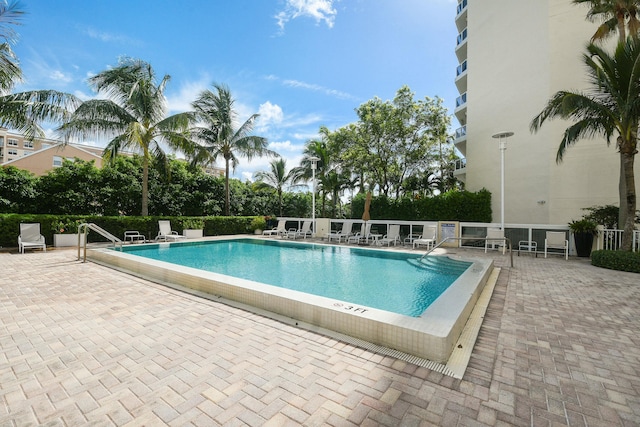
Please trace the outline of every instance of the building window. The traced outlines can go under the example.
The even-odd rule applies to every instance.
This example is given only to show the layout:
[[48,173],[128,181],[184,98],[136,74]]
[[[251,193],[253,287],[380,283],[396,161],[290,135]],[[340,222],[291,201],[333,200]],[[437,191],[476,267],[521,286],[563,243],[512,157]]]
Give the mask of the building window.
[[33,142],[31,141],[24,141],[23,143],[23,147],[26,148],[32,149],[33,147]]
[[7,152],[8,155],[16,155],[17,157],[18,153],[18,150],[14,149],[8,149]]
[[62,166],[63,159],[61,158],[63,157],[55,156],[53,158],[53,167],[58,167]]
[[16,139],[8,138],[7,141],[7,146],[13,146],[17,147],[18,145],[18,140]]

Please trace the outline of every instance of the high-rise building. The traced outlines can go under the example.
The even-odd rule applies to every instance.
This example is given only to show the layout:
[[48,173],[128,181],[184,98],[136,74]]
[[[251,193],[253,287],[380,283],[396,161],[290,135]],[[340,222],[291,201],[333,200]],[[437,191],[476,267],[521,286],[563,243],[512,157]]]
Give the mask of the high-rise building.
[[[492,192],[493,222],[501,221],[501,155],[498,139],[492,137],[501,132],[514,132],[507,140],[504,166],[504,187],[505,223],[510,224],[564,224],[583,215],[582,208],[608,204],[619,205],[619,156],[614,143],[608,147],[603,139],[582,140],[568,149],[562,163],[556,164],[556,155],[563,133],[570,123],[560,120],[546,122],[538,133],[532,134],[529,129],[531,121],[541,111],[553,94],[560,90],[581,90],[587,88],[587,79],[582,57],[586,47],[598,24],[586,21],[587,8],[572,4],[571,0],[459,0],[455,22],[459,32],[456,52],[459,62],[455,83],[460,93],[454,113],[460,125],[456,133],[456,146],[466,159],[457,165],[456,175],[465,182],[468,190],[475,191],[485,188]],[[640,181],[636,175],[636,189]]]

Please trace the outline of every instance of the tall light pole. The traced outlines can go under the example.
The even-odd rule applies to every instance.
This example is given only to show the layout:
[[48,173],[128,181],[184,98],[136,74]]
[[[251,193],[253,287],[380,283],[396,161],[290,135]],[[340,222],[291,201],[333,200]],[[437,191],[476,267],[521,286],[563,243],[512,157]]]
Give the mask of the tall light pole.
[[513,136],[515,132],[507,131],[495,133],[492,137],[498,139],[499,143],[499,147],[501,154],[501,229],[504,233],[504,221],[505,191],[504,189],[505,185],[505,158],[506,144],[508,137]]
[[315,175],[317,167],[317,162],[321,159],[317,157],[313,156],[307,160],[311,161],[312,177],[312,235],[314,238],[316,234],[315,211],[316,213],[315,204],[316,184],[316,180]]

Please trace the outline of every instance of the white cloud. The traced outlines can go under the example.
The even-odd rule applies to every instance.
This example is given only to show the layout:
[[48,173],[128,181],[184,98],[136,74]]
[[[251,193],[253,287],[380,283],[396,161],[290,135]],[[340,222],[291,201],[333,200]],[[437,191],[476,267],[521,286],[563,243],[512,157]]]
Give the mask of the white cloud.
[[259,106],[259,112],[260,116],[259,121],[267,123],[278,123],[282,122],[283,118],[283,111],[281,107],[276,104],[272,104],[268,101]]
[[333,0],[286,0],[285,8],[275,16],[280,32],[284,32],[284,27],[288,21],[301,17],[306,17],[314,19],[318,25],[323,21],[329,28],[333,27],[337,13],[336,9],[333,8]]
[[286,152],[301,152],[304,146],[300,145],[296,145],[291,143],[288,139],[287,141],[275,142],[269,142],[269,149],[277,152],[281,155],[283,151]]
[[268,101],[259,106],[258,112],[259,116],[256,122],[256,130],[261,133],[267,132],[272,125],[279,125],[283,120],[284,115],[281,107],[276,104],[272,104]]
[[63,73],[62,71],[58,70],[54,70],[49,74],[49,78],[52,80],[65,83],[69,83],[70,82],[74,80],[69,76]]
[[244,181],[248,181],[253,182],[253,174],[254,173],[246,171],[248,172],[242,172],[242,174],[241,174]]
[[168,95],[167,96],[168,107],[171,114],[180,112],[191,111],[191,102],[195,101],[199,94],[204,90],[208,88],[210,80],[208,76],[204,76],[198,80],[189,82],[182,84],[176,94]]
[[91,38],[99,40],[106,43],[117,43],[121,44],[139,46],[144,44],[139,40],[133,39],[125,35],[117,34],[101,31],[91,27],[87,27],[78,29],[83,33]]

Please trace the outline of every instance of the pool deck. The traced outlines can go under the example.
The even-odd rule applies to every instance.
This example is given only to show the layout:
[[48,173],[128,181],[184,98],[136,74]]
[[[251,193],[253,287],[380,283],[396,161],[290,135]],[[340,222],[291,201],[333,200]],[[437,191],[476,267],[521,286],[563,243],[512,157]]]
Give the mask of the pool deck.
[[[636,426],[640,424],[640,275],[595,268],[586,260],[577,258],[514,256],[514,268],[509,267],[508,258],[495,251],[489,254],[502,269],[464,377],[458,379],[226,305],[192,296],[92,263],[77,263],[75,250],[56,251],[0,254],[0,426],[143,425],[360,426],[388,425],[498,426],[517,425]],[[482,250],[449,249],[458,255],[485,256]]]

